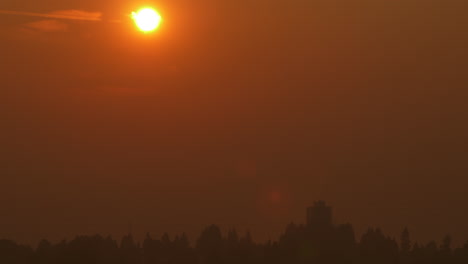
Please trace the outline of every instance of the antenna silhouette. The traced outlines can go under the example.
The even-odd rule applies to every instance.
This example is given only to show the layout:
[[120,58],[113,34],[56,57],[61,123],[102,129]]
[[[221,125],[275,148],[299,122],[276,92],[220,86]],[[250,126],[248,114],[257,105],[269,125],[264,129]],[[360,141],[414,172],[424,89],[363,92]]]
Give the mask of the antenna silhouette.
[[131,235],[132,235],[132,229],[133,225],[132,227],[132,221],[129,221],[128,224],[128,234]]

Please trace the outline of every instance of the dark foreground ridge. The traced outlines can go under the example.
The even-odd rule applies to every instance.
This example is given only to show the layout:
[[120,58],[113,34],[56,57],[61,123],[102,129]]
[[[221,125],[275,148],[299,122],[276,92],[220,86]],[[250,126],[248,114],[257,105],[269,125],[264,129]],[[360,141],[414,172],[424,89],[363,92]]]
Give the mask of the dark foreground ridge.
[[344,263],[369,264],[427,264],[468,264],[468,241],[463,247],[453,249],[449,235],[438,245],[435,241],[424,245],[411,242],[409,232],[405,227],[399,241],[386,236],[378,229],[369,229],[357,242],[351,224],[332,225],[332,209],[322,201],[318,201],[313,206],[308,208],[306,225],[290,224],[278,242],[269,242],[262,244],[255,243],[248,232],[240,238],[235,230],[230,230],[225,237],[216,225],[207,226],[196,241],[195,246],[191,247],[185,233],[171,240],[166,233],[159,239],[155,239],[148,235],[142,244],[136,243],[130,235],[123,237],[120,243],[110,237],[92,236],[80,236],[70,241],[63,241],[57,244],[52,244],[45,240],[41,241],[36,249],[7,240],[0,240],[0,263],[9,264],[251,264],[307,264],[340,264]]

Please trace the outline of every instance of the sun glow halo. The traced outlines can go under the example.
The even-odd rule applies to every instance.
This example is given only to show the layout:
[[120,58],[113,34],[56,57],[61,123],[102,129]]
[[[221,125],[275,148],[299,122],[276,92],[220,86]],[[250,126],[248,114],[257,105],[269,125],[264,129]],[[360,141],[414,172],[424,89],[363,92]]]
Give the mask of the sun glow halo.
[[142,31],[148,33],[146,32],[151,32],[155,30],[159,27],[160,24],[162,19],[158,12],[151,8],[144,8],[136,12],[132,12],[132,17],[137,27]]

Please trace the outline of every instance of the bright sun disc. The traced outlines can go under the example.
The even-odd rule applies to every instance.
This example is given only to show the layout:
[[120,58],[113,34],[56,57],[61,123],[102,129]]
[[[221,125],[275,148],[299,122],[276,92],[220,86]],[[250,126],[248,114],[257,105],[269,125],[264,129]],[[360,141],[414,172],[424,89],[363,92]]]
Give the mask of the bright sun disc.
[[160,15],[154,9],[150,8],[146,8],[142,9],[137,12],[133,12],[132,15],[133,20],[134,19],[135,23],[140,30],[144,32],[149,32],[153,31],[158,28],[160,23],[162,19]]

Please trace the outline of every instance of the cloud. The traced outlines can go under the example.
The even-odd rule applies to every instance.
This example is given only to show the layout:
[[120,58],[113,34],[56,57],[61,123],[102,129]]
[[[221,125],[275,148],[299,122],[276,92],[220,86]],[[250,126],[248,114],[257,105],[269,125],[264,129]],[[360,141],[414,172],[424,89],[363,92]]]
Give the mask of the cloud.
[[41,21],[37,21],[29,23],[24,25],[25,28],[28,29],[35,31],[46,32],[64,32],[68,30],[68,25],[62,22],[55,20],[39,20]]
[[59,11],[54,11],[47,14],[51,17],[55,18],[59,18],[77,20],[79,20],[100,21],[102,17],[102,13],[100,12],[91,12],[80,10],[57,10]]
[[91,12],[79,10],[60,10],[54,11],[47,13],[22,12],[7,10],[0,10],[0,14],[5,14],[23,16],[41,17],[45,18],[56,19],[79,20],[96,21],[100,21],[103,13],[97,12]]
[[47,18],[47,19],[31,22],[23,25],[23,28],[29,31],[50,33],[51,32],[67,32],[70,26],[66,23],[62,21],[67,20],[73,20],[96,21],[100,21],[103,13],[97,12],[91,12],[79,10],[58,10],[47,13],[25,13],[15,12],[15,14],[20,15],[40,17]]

